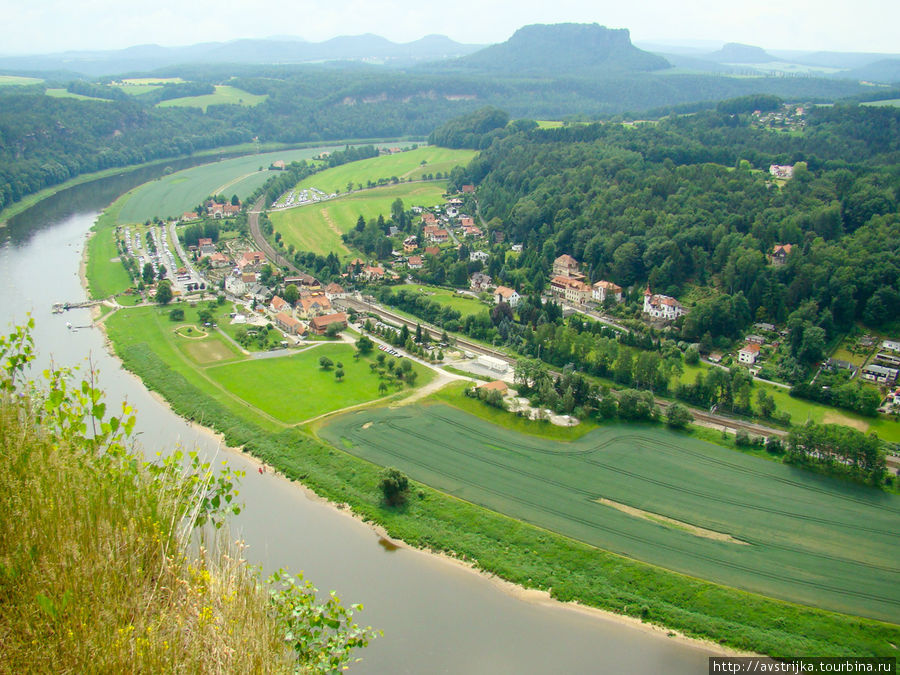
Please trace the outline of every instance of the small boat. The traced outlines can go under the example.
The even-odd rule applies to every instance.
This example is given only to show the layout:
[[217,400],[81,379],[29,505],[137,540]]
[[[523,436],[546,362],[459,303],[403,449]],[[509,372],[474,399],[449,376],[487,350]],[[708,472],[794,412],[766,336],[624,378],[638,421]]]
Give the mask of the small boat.
[[73,326],[72,326],[71,322],[66,322],[66,325],[67,329],[71,330]]

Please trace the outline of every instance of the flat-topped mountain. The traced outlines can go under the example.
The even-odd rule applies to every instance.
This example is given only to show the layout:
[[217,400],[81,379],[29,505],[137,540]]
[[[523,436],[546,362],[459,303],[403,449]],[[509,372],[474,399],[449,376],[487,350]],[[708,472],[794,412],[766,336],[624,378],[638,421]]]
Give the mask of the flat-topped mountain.
[[668,68],[670,64],[664,58],[639,49],[633,45],[628,29],[610,29],[598,24],[539,24],[522,27],[507,41],[446,63],[445,67],[481,71],[534,73],[575,74],[585,71],[650,71]]
[[707,56],[708,59],[723,63],[769,63],[780,60],[769,54],[761,47],[736,43],[727,43],[719,50]]

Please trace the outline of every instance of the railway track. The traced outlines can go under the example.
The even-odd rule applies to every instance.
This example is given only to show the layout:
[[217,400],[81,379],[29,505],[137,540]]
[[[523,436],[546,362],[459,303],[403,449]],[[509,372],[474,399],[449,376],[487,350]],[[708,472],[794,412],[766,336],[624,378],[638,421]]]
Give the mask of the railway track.
[[[783,430],[721,416],[691,407],[688,408],[696,420],[706,425],[738,431],[743,430],[754,435],[785,437],[788,433]],[[413,329],[419,324],[432,338],[440,338],[444,332],[424,322],[412,320],[391,311],[378,304],[356,299],[344,299],[339,302],[358,311],[371,313],[393,323],[404,324]],[[515,365],[516,359],[502,352],[461,337],[455,337],[455,344],[465,350],[497,358],[511,365]],[[671,405],[671,401],[655,398],[655,403],[663,409]],[[551,370],[550,374],[557,377],[560,373]]]

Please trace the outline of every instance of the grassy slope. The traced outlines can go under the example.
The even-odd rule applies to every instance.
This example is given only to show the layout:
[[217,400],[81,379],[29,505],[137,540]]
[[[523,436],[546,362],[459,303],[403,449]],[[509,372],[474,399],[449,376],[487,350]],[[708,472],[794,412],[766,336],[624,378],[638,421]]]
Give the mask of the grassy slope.
[[172,497],[179,492],[190,493],[191,486],[168,479],[153,478],[130,462],[105,461],[103,453],[86,452],[73,441],[74,432],[53,439],[38,431],[33,409],[13,399],[0,400],[0,508],[5,516],[0,521],[0,598],[2,672],[293,672],[264,588],[227,542],[196,560],[179,534],[181,509]]
[[406,284],[393,287],[395,291],[401,290],[414,291],[427,296],[429,300],[433,301],[444,306],[448,306],[460,312],[463,319],[470,315],[474,315],[489,311],[490,307],[471,297],[457,294],[445,288],[434,287],[415,284]]
[[255,95],[228,85],[215,85],[215,93],[205,95],[173,99],[160,102],[157,107],[198,107],[204,110],[210,105],[218,105],[231,104],[252,107],[257,105],[266,99],[267,95]]
[[315,187],[327,193],[342,192],[346,191],[348,182],[365,186],[369,180],[377,182],[379,178],[389,179],[395,176],[399,178],[419,180],[423,174],[447,173],[456,166],[466,166],[477,152],[469,150],[455,150],[431,146],[427,146],[413,150],[392,155],[387,155],[353,162],[326,170],[309,177],[300,182],[297,187]]
[[20,86],[24,86],[36,84],[43,82],[42,79],[28,77],[7,75],[0,75],[0,86],[11,85]]
[[415,205],[430,206],[440,202],[446,186],[445,181],[433,181],[424,183],[407,183],[360,191],[326,202],[269,213],[276,231],[281,232],[286,245],[293,244],[298,250],[311,251],[323,255],[333,251],[339,255],[350,255],[339,235],[353,228],[360,214],[367,219],[383,215],[389,217],[392,202],[400,197],[407,208]]
[[51,88],[45,90],[45,95],[57,98],[70,98],[78,100],[107,101],[107,99],[87,96],[71,92],[64,88]]

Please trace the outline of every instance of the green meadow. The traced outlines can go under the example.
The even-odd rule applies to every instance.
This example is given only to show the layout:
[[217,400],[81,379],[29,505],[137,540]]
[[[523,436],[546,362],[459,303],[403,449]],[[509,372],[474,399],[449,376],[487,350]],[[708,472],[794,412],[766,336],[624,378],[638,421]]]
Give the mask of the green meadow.
[[446,181],[430,181],[422,183],[406,183],[358,191],[332,200],[289,209],[272,211],[268,214],[276,231],[280,232],[286,245],[294,244],[296,249],[326,255],[331,251],[341,256],[349,256],[351,252],[340,238],[342,234],[349,231],[356,223],[360,214],[366,219],[375,218],[379,215],[390,216],[391,205],[399,196],[407,209],[413,206],[430,206],[441,203],[446,185]]
[[424,296],[432,301],[459,311],[463,319],[470,315],[474,315],[489,311],[490,307],[473,297],[456,293],[450,289],[414,284],[403,284],[392,287],[394,291],[404,290],[411,291]]
[[49,88],[45,90],[45,95],[56,98],[70,98],[80,100],[102,101],[107,102],[107,99],[105,99],[83,95],[71,92],[64,88]]
[[298,184],[297,188],[315,187],[329,194],[347,191],[348,183],[367,185],[368,181],[376,182],[380,179],[390,179],[394,177],[406,180],[421,180],[423,175],[441,173],[446,176],[454,167],[467,165],[477,152],[470,150],[457,150],[431,146],[425,146],[410,151],[376,157],[349,163],[322,171],[305,179]]
[[252,107],[258,105],[266,99],[267,95],[255,95],[228,85],[215,85],[215,92],[211,94],[173,99],[160,102],[156,107],[193,107],[202,108],[204,113],[209,105],[223,105],[228,104]]
[[419,405],[391,409],[372,408],[339,416],[323,424],[318,433],[335,446],[379,465],[395,466],[414,479],[453,496],[606,550],[686,574],[745,590],[821,608],[891,621],[900,614],[900,497],[749,456],[658,427],[616,425],[601,427],[567,444],[514,432],[443,404]]

